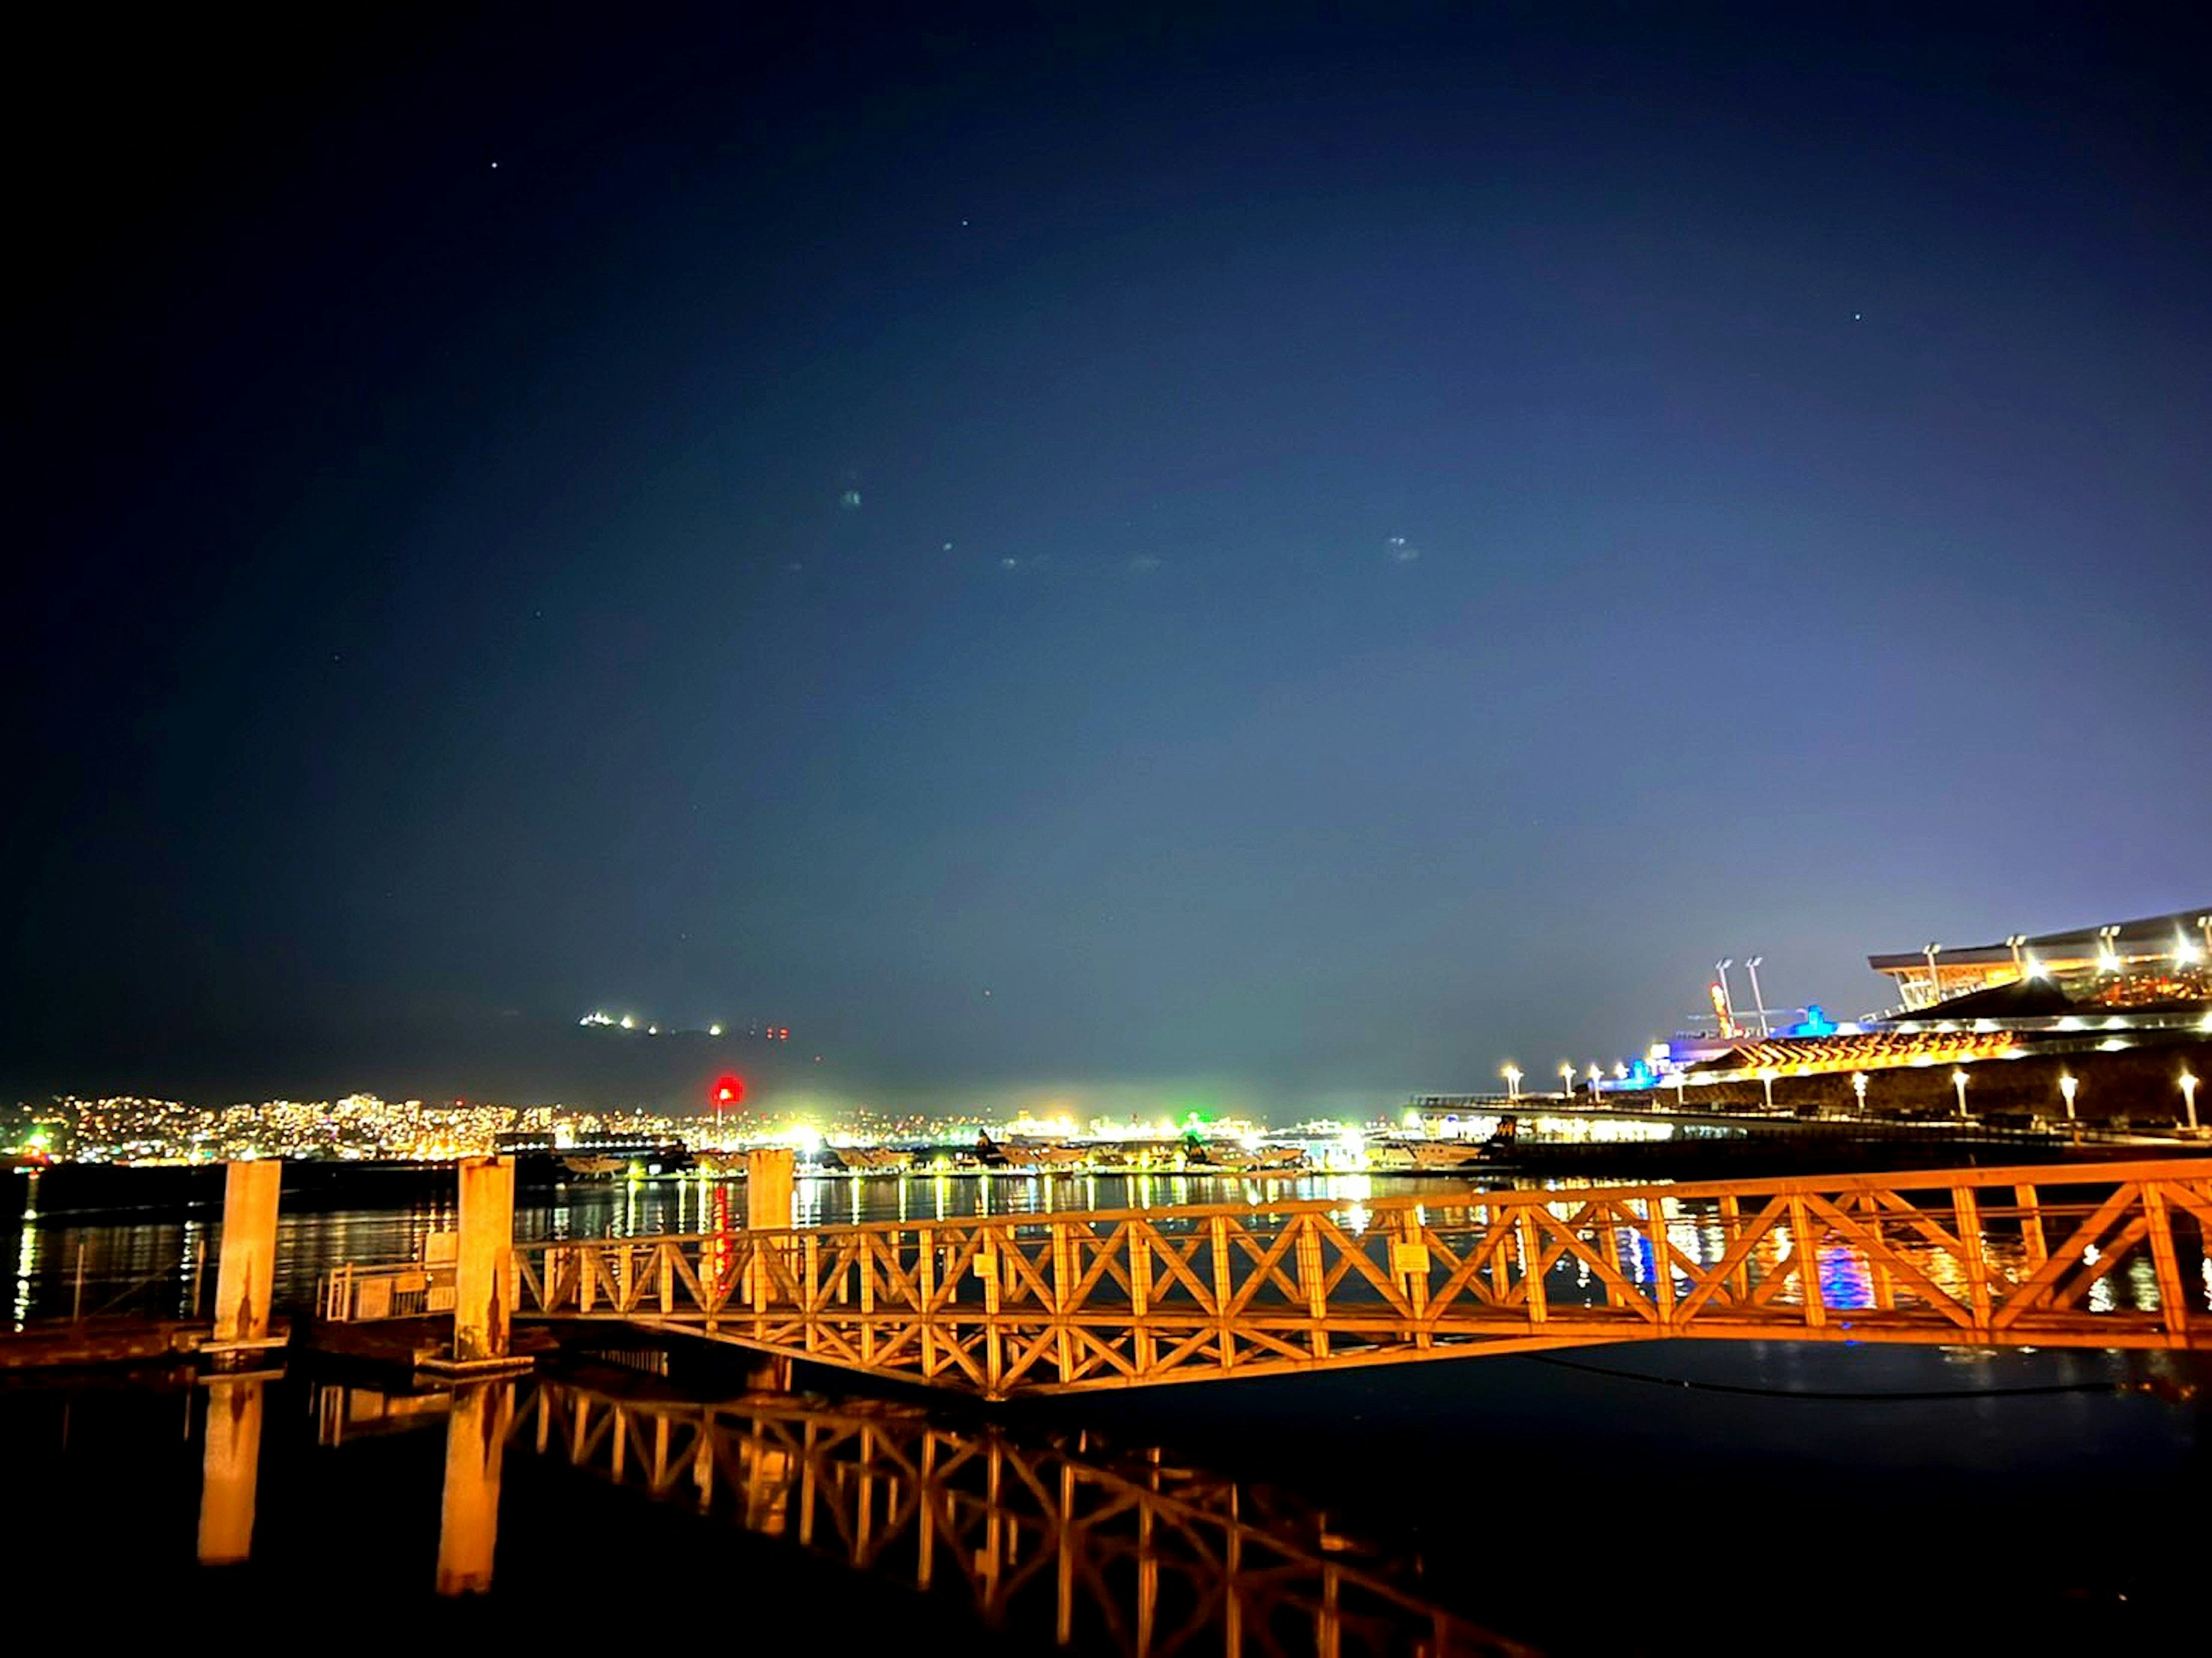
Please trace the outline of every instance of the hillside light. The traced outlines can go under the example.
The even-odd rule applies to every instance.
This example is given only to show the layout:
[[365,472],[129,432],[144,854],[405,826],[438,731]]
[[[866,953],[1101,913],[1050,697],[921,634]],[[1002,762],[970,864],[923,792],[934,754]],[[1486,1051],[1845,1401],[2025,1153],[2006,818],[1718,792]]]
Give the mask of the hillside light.
[[2058,1080],[2058,1086],[2065,1104],[2069,1121],[2076,1121],[2075,1099],[2079,1086],[2079,1080],[2069,1073],[2063,1073]]
[[2195,1096],[2199,1079],[2192,1073],[2185,1069],[2180,1075],[2179,1084],[2184,1096],[2186,1115],[2186,1126],[2191,1133],[2197,1132],[2199,1127],[2195,1103]]
[[1966,1096],[1968,1081],[1968,1074],[1963,1067],[1954,1067],[1951,1076],[1958,1099],[1958,1114],[1962,1120],[1966,1116]]

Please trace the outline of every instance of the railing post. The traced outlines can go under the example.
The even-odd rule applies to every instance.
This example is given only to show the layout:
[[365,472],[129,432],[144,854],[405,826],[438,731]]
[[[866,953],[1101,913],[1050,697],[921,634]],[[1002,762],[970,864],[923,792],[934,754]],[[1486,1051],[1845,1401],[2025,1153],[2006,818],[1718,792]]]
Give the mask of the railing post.
[[872,1236],[863,1234],[860,1239],[860,1278],[859,1308],[862,1321],[860,1343],[863,1364],[872,1365],[875,1360],[878,1340],[873,1315],[876,1308],[876,1266],[874,1241]]
[[1954,1217],[1958,1230],[1962,1257],[1961,1265],[1966,1276],[1972,1325],[1977,1333],[1986,1333],[1990,1326],[1991,1300],[1988,1267],[1978,1199],[1972,1187],[1961,1185],[1953,1188]]
[[[1399,1211],[1396,1236],[1389,1243],[1393,1277],[1407,1298],[1412,1318],[1417,1326],[1425,1318],[1428,1303],[1430,1254],[1416,1212],[1411,1207]],[[1418,1327],[1413,1333],[1415,1345],[1424,1349],[1433,1345],[1432,1333]]]
[[1055,1363],[1058,1380],[1064,1382],[1072,1379],[1074,1370],[1073,1333],[1069,1324],[1076,1277],[1073,1262],[1073,1247],[1066,1222],[1054,1221],[1050,1229],[1054,1312],[1055,1325]]
[[1123,1223],[1123,1235],[1128,1242],[1131,1299],[1133,1358],[1137,1379],[1148,1378],[1157,1363],[1156,1339],[1150,1322],[1150,1295],[1153,1266],[1150,1230],[1142,1222]]
[[979,1224],[979,1246],[974,1259],[974,1270],[983,1285],[984,1298],[987,1397],[1000,1398],[1005,1369],[1003,1336],[999,1320],[1001,1301],[1003,1268],[996,1231],[989,1224]]
[[1548,1321],[1548,1306],[1540,1242],[1536,1231],[1533,1206],[1518,1206],[1516,1221],[1527,1319],[1531,1325],[1540,1325]]
[[1672,1330],[1675,1320],[1676,1294],[1670,1242],[1664,1210],[1664,1199],[1655,1193],[1645,1197],[1645,1225],[1654,1262],[1654,1303],[1660,1329]]
[[1299,1214],[1291,1223],[1299,1230],[1294,1245],[1298,1283],[1311,1324],[1310,1333],[1310,1351],[1315,1360],[1326,1360],[1330,1355],[1330,1338],[1327,1325],[1327,1291],[1321,1234],[1312,1214]]
[[921,1376],[925,1382],[933,1379],[936,1372],[935,1311],[937,1274],[936,1240],[933,1230],[926,1226],[917,1230],[917,1289],[920,1305],[916,1308]]
[[2031,1184],[2021,1184],[2014,1187],[2014,1202],[2021,1212],[2021,1227],[2027,1272],[2032,1275],[2047,1258],[2047,1246],[2044,1233],[2038,1187]]
[[2181,1273],[2172,1228],[2171,1212],[2158,1181],[2146,1179],[2139,1187],[2166,1332],[2177,1345],[2185,1345],[2191,1324],[2191,1290]]
[[1806,1325],[1823,1327],[1826,1321],[1826,1308],[1820,1277],[1819,1259],[1802,1195],[1793,1191],[1787,1199],[1793,1249],[1796,1259]]
[[1233,1301],[1228,1221],[1225,1216],[1216,1214],[1208,1219],[1208,1240],[1218,1359],[1224,1372],[1233,1367],[1236,1351],[1231,1316]]

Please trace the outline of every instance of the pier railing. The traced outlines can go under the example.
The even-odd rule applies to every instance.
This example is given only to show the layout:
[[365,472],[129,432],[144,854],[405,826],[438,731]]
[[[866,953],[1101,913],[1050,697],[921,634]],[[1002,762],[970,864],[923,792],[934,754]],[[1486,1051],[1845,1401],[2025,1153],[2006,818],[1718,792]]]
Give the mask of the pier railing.
[[1121,1387],[1665,1337],[2142,1347],[2212,1345],[2204,1242],[2212,1218],[2212,1161],[2175,1160],[1547,1191],[1042,1214],[519,1245],[512,1259],[517,1316],[611,1319],[683,1328],[774,1353],[985,1394]]

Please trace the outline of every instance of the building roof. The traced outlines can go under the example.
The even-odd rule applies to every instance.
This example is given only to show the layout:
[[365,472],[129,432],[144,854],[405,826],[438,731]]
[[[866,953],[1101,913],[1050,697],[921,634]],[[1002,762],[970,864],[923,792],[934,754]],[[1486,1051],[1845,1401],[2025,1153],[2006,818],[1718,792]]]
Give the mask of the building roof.
[[[2212,911],[2212,902],[2160,915],[2129,920],[2119,925],[2114,945],[2124,954],[2133,945],[2169,948],[2178,933],[2185,937],[2197,928],[2200,918]],[[2094,952],[2100,945],[2100,927],[2091,926],[2026,938],[2021,947],[2029,953],[2047,956],[2069,951]],[[1947,966],[2010,962],[2014,955],[2008,944],[2000,943],[1966,947],[1943,945],[1938,960]],[[1925,969],[1927,958],[1924,950],[1914,950],[1869,956],[1869,965],[1878,973]]]

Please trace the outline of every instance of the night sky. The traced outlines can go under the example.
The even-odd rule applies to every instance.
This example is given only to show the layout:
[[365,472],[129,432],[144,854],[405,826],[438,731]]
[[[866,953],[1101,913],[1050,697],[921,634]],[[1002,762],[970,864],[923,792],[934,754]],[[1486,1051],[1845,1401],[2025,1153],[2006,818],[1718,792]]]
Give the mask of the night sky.
[[[1364,21],[1295,21],[1297,8],[663,11],[360,8],[347,21],[89,17],[17,38],[10,494],[0,1091],[685,1100],[728,1057],[769,1102],[1251,1107],[1280,1119],[1634,1052],[1691,1017],[1716,957],[1764,952],[1769,999],[1850,1015],[1881,1002],[1866,952],[2114,920],[2201,901],[2212,868],[2212,109],[2181,9],[1748,8],[1377,8]],[[575,1028],[594,1006],[674,1025],[769,1021],[789,1043],[627,1038]]]

